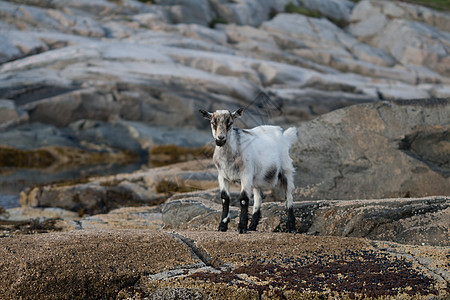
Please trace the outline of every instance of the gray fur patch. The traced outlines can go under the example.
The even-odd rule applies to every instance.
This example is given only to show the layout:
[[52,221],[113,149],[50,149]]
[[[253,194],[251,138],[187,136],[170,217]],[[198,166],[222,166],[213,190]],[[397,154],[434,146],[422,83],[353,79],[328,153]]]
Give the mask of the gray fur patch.
[[286,192],[287,190],[287,184],[288,184],[286,176],[282,173],[280,172],[278,175],[278,177],[279,183],[282,189]]
[[264,176],[264,180],[267,182],[272,182],[274,179],[277,173],[277,167],[274,165],[267,170]]
[[233,128],[234,132],[235,132],[236,140],[236,144],[239,150],[241,144],[241,140],[240,131],[238,128]]

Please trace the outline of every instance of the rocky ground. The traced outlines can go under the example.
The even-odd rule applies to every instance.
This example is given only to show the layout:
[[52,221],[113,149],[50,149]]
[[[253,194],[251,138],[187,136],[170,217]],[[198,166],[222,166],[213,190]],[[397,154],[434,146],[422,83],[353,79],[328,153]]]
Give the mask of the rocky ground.
[[53,233],[34,235],[24,235],[0,239],[1,268],[0,281],[0,296],[4,299],[16,298],[27,299],[82,299],[93,298],[144,299],[253,299],[320,299],[337,297],[347,299],[385,298],[406,299],[444,299],[450,293],[447,286],[449,281],[448,248],[423,246],[410,246],[387,242],[378,242],[357,238],[329,237],[317,237],[300,234],[294,235],[283,233],[255,233],[240,235],[235,232],[226,233],[206,231],[105,230],[83,231],[64,233]]
[[[221,201],[217,187],[216,171],[210,160],[198,160],[144,171],[90,179],[86,182],[75,184],[56,184],[33,188],[21,193],[21,207],[6,209],[0,215],[2,222],[3,236],[42,231],[66,231],[84,229],[143,229],[206,230],[215,231],[218,225],[221,211]],[[301,201],[295,199],[294,210],[297,221],[297,232],[313,235],[359,237],[375,240],[382,240],[408,244],[444,246],[449,246],[450,202],[449,196],[430,196],[419,198],[394,198],[354,200],[315,200]],[[278,197],[277,190],[266,190],[262,210],[262,217],[258,230],[262,232],[284,232],[286,221],[285,203]],[[230,213],[230,228],[237,229],[240,207],[237,201],[240,186],[233,185]]]

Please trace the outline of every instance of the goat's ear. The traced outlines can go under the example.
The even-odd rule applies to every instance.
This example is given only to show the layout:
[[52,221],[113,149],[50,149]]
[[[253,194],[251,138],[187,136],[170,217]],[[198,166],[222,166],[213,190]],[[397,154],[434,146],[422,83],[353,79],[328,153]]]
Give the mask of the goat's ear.
[[213,114],[202,109],[199,110],[199,111],[205,119],[211,120]]
[[232,113],[232,117],[235,119],[241,117],[244,111],[244,108],[239,108],[239,109]]

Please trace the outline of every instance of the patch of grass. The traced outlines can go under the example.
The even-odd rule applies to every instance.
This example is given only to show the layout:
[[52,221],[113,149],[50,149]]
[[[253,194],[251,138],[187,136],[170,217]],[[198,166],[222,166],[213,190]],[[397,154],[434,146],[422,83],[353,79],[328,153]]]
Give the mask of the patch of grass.
[[448,0],[400,0],[398,1],[405,2],[424,6],[440,11],[450,11],[450,1]]
[[212,18],[212,19],[209,23],[209,27],[211,28],[215,28],[215,25],[218,24],[228,24],[228,23],[225,19],[218,17],[214,17],[216,18]]
[[344,20],[340,19],[336,19],[322,15],[319,11],[310,9],[307,8],[302,6],[298,6],[291,2],[289,2],[289,3],[285,5],[285,12],[288,13],[293,13],[305,15],[305,16],[315,18],[322,18],[322,17],[326,18],[337,26],[342,28],[348,25],[348,23]]
[[322,17],[322,15],[319,11],[313,10],[308,9],[304,7],[298,6],[291,2],[289,2],[289,3],[285,5],[285,12],[288,13],[295,13],[304,15],[310,17],[318,18]]

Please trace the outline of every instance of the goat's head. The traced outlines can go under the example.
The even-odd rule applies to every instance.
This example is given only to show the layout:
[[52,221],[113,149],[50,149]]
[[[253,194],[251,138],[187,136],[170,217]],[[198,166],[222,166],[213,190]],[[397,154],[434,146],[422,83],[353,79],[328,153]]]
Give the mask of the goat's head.
[[236,111],[232,113],[228,110],[218,110],[213,113],[200,109],[200,113],[202,114],[204,118],[210,120],[211,124],[212,133],[215,140],[216,146],[222,147],[226,142],[232,129],[233,124],[235,119],[239,118],[242,114],[245,108],[241,108]]

